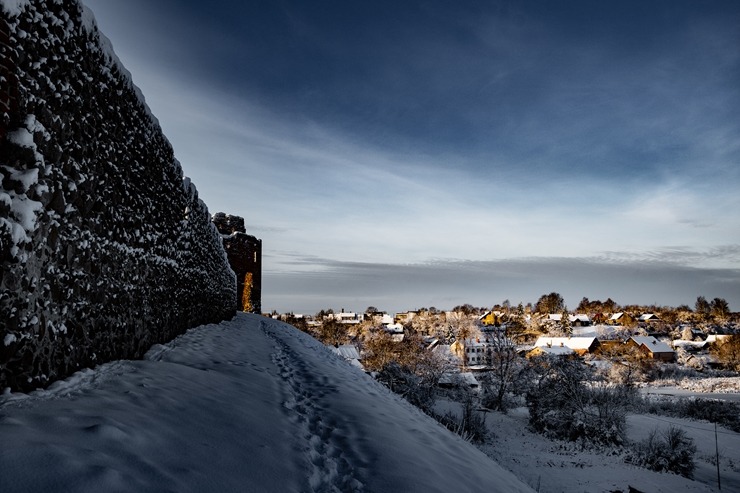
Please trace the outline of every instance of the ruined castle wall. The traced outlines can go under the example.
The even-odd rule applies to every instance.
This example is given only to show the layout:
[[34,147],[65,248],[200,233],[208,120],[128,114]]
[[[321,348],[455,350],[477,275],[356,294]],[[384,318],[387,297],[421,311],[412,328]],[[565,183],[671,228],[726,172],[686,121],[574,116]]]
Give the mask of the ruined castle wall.
[[213,216],[213,221],[222,236],[224,248],[232,269],[236,273],[237,287],[236,295],[237,308],[241,311],[256,313],[261,313],[262,260],[262,240],[246,233],[244,218],[219,212]]
[[196,189],[184,175],[170,145],[105,38],[100,35],[91,14],[76,0],[0,0],[0,251],[0,389],[27,390],[44,386],[79,369],[114,359],[140,357],[152,344],[167,341],[191,327],[222,320],[235,314],[236,280],[223,250],[222,241]]

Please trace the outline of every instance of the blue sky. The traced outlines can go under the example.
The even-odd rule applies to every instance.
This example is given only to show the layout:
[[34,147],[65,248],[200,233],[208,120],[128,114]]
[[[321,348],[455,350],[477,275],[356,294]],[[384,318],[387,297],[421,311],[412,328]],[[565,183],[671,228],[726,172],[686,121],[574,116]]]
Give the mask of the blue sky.
[[324,307],[364,310],[369,304],[392,312],[424,306],[448,308],[461,303],[488,306],[504,301],[534,303],[540,295],[557,290],[573,309],[582,297],[648,304],[692,305],[698,296],[727,298],[731,309],[740,311],[740,5],[736,2],[437,2],[259,1],[85,0],[147,101],[211,212],[223,211],[245,217],[249,232],[264,239],[263,309],[312,313]]

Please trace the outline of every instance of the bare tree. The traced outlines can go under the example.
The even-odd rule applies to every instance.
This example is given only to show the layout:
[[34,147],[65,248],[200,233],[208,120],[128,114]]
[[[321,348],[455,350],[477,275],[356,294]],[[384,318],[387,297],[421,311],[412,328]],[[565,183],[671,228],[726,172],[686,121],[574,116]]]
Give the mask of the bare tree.
[[496,329],[488,335],[490,356],[490,370],[483,378],[483,404],[487,407],[504,412],[507,410],[507,396],[516,382],[524,366],[523,359],[517,355],[515,343],[508,337],[503,329]]
[[458,341],[462,349],[462,353],[461,358],[464,366],[468,365],[467,364],[466,347],[467,341],[472,335],[474,333],[475,327],[472,316],[459,311],[455,311],[448,315],[447,320],[448,325],[456,341]]
[[714,346],[712,350],[713,354],[728,368],[735,370],[740,370],[740,335],[734,335],[727,340],[719,343]]
[[348,341],[347,327],[333,318],[329,318],[322,321],[318,329],[318,338],[322,343],[332,345],[336,347]]
[[627,387],[633,387],[639,382],[643,382],[649,380],[654,374],[656,367],[654,360],[645,357],[635,345],[625,344],[612,344],[603,346],[600,351],[601,357],[610,360],[612,364],[608,371],[606,378],[614,384],[621,385]]
[[366,355],[363,359],[363,364],[368,370],[377,372],[377,379],[395,392],[402,396],[425,412],[431,413],[436,396],[436,386],[443,372],[447,370],[445,361],[438,355],[426,350],[421,338],[413,334],[407,336],[401,341],[394,341],[391,336],[384,331],[379,331],[367,340],[365,344]]
[[563,358],[542,358],[533,362],[533,382],[527,393],[527,403],[530,414],[530,425],[536,430],[554,438],[605,444],[621,444],[624,440],[626,416],[626,405],[623,388],[606,384],[595,379],[591,370],[578,360]]

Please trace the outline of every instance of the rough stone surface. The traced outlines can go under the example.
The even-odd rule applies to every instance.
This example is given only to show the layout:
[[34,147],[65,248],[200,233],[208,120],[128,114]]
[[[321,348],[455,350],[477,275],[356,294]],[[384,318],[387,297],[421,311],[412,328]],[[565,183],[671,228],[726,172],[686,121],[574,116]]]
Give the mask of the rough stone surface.
[[208,211],[174,157],[173,150],[105,38],[100,35],[89,11],[84,10],[78,0],[33,0],[17,3],[0,0],[0,117],[0,389],[27,390],[44,386],[79,369],[114,359],[140,357],[152,344],[166,341],[192,327],[229,318],[235,313],[236,281]]
[[223,239],[223,243],[231,267],[236,274],[237,284],[237,305],[239,310],[247,312],[261,313],[261,302],[262,240],[246,233],[244,218],[219,212],[214,215],[212,219]]

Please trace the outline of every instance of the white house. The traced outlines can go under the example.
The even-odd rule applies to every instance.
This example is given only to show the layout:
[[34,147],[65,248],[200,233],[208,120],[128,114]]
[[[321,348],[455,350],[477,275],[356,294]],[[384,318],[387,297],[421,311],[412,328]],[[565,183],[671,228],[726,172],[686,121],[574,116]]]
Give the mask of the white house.
[[360,314],[352,312],[344,312],[342,309],[342,312],[327,315],[327,318],[335,320],[340,323],[347,324],[358,324],[364,320],[364,314]]

